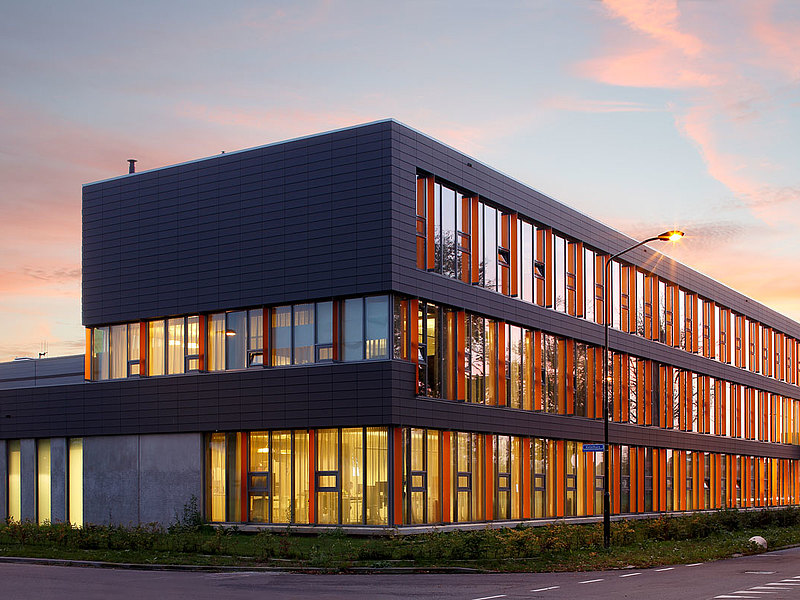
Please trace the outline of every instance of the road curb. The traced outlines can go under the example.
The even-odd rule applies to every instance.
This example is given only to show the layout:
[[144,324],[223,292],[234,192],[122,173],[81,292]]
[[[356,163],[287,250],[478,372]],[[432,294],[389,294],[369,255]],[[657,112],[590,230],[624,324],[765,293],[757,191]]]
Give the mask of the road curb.
[[191,572],[206,572],[211,573],[230,572],[301,573],[312,574],[344,573],[357,574],[419,574],[423,573],[442,574],[480,574],[488,571],[464,567],[432,567],[428,568],[412,567],[363,567],[333,568],[293,566],[278,567],[256,566],[228,566],[122,563],[68,559],[54,559],[30,557],[0,557],[0,564],[28,564],[90,568],[154,571]]

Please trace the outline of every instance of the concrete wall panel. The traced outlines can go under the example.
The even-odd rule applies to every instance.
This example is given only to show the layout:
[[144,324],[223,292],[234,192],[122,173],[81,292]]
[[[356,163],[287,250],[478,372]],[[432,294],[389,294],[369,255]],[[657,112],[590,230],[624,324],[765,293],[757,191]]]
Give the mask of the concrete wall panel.
[[67,520],[67,440],[64,438],[50,438],[51,465],[51,522],[63,522]]
[[140,437],[140,465],[139,492],[140,522],[157,522],[168,524],[174,522],[177,516],[182,516],[183,508],[190,500],[192,496],[196,497],[198,509],[202,510],[203,482],[203,448],[202,435],[198,433],[185,434],[145,435]]
[[83,486],[84,516],[84,523],[136,525],[139,521],[138,468],[138,436],[132,435],[123,436],[88,436],[83,439],[83,465],[84,482]]

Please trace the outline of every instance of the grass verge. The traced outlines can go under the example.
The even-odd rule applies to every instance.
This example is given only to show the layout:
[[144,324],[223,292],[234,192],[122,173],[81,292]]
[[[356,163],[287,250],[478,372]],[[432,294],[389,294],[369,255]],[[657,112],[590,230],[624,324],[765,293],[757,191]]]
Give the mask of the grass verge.
[[87,525],[79,529],[66,524],[7,523],[0,526],[0,556],[9,556],[127,563],[258,567],[309,568],[341,571],[359,567],[375,568],[406,567],[421,569],[465,567],[488,571],[580,571],[699,562],[761,551],[747,540],[754,535],[762,535],[772,549],[800,543],[800,508],[747,512],[728,510],[713,513],[612,523],[612,549],[602,549],[602,524],[574,525],[558,523],[542,527],[523,527],[469,531],[437,532],[411,536],[397,535],[367,538],[346,536],[340,529],[313,535],[298,535],[291,532],[247,534],[231,529],[216,529],[197,523],[177,524],[165,530],[156,524],[133,527]]

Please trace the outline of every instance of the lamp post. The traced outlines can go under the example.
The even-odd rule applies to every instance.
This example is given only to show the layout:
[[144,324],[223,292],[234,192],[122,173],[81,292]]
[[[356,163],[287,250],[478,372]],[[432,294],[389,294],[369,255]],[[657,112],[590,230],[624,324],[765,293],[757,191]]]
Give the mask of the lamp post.
[[610,548],[610,506],[609,483],[609,382],[608,370],[609,354],[609,327],[612,316],[610,308],[609,275],[609,267],[612,260],[645,244],[654,241],[677,241],[685,235],[682,231],[672,230],[646,239],[605,258],[604,269],[604,338],[603,371],[603,400],[604,442],[603,512],[604,534],[604,548]]

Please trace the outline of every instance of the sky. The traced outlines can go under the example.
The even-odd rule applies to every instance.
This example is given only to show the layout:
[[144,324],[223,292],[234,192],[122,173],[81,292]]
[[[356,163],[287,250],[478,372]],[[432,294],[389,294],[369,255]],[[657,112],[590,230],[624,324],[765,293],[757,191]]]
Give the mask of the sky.
[[797,321],[800,315],[800,2],[793,0],[558,0],[504,1],[436,0],[153,1],[5,0],[0,33],[0,361],[47,352],[48,356],[81,353],[85,344],[80,312],[81,232],[81,185],[127,173],[127,158],[137,158],[139,171],[390,117],[419,130],[631,236],[640,239],[677,226],[688,234],[679,244],[656,248]]

